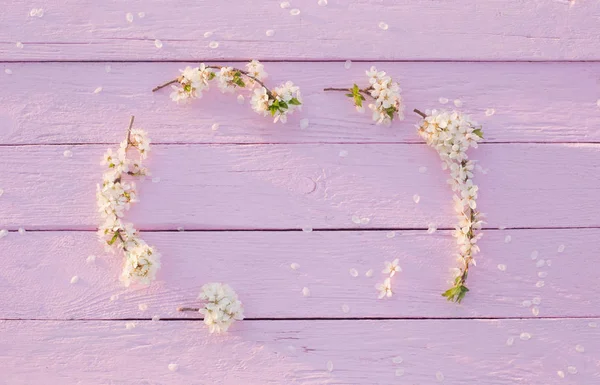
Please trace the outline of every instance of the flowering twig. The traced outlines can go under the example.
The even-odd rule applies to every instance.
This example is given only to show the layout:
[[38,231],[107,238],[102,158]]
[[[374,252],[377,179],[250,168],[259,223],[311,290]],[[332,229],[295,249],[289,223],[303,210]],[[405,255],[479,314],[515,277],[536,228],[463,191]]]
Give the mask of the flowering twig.
[[[142,165],[142,160],[147,158],[150,147],[150,142],[145,131],[138,129],[133,129],[134,118],[132,115],[129,126],[126,139],[120,145],[116,153],[108,149],[101,164],[106,165],[108,169],[104,172],[102,185],[97,185],[97,200],[98,210],[104,219],[104,223],[98,228],[98,234],[101,241],[109,251],[122,250],[125,257],[125,262],[121,280],[128,286],[133,281],[148,283],[155,278],[156,272],[160,266],[159,255],[154,248],[148,245],[140,238],[138,232],[131,223],[123,222],[124,213],[130,208],[130,204],[137,202],[136,183],[124,181],[123,176],[141,176],[148,175],[147,171]],[[137,150],[139,157],[135,160],[128,158],[128,151],[133,148]]]
[[332,87],[324,88],[324,91],[338,91],[347,92],[346,96],[353,99],[356,109],[360,112],[364,111],[363,103],[366,99],[365,96],[372,98],[375,101],[367,106],[373,111],[372,119],[378,124],[390,125],[396,115],[400,121],[404,119],[403,111],[404,107],[400,93],[401,91],[398,84],[391,79],[384,71],[377,71],[376,67],[371,67],[366,73],[369,78],[369,87],[361,89],[356,83],[350,88],[338,88]]
[[418,132],[428,145],[436,149],[442,159],[444,168],[450,168],[451,178],[448,182],[455,194],[453,198],[459,222],[453,233],[460,247],[458,256],[462,263],[454,279],[453,286],[442,294],[450,301],[461,302],[469,290],[466,285],[470,264],[476,265],[474,257],[480,250],[477,242],[483,234],[474,232],[481,229],[483,214],[476,210],[477,206],[478,188],[473,182],[474,162],[468,159],[466,152],[470,147],[476,148],[478,143],[483,137],[482,128],[474,122],[467,116],[455,111],[450,112],[433,110],[424,113],[416,109],[413,111],[423,118],[418,125]]
[[202,308],[180,307],[176,311],[184,312],[189,311],[198,312],[204,315],[204,323],[209,327],[210,333],[215,333],[226,332],[233,322],[243,319],[243,310],[242,303],[233,289],[228,284],[214,283],[204,284],[198,298],[206,302]]
[[172,84],[173,91],[170,98],[177,102],[186,102],[193,99],[202,97],[202,92],[209,89],[209,82],[216,79],[220,90],[224,93],[234,91],[238,89],[254,89],[251,100],[251,104],[254,111],[265,116],[269,114],[274,117],[274,122],[280,121],[284,124],[287,120],[287,116],[297,109],[301,109],[302,101],[299,88],[289,81],[271,90],[263,82],[267,75],[262,64],[258,60],[253,60],[246,65],[246,70],[233,67],[200,64],[197,68],[186,67],[178,78],[165,83],[156,87],[151,91],[155,92]]

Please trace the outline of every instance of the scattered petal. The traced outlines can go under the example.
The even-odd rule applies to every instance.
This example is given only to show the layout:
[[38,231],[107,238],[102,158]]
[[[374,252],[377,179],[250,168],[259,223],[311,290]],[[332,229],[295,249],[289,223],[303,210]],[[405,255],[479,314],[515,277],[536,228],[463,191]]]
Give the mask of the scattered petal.
[[237,96],[237,100],[238,104],[243,104],[245,100],[244,96],[240,94],[240,95]]
[[339,155],[341,157],[347,157],[348,155],[348,151],[346,150],[340,150]]
[[105,71],[106,73],[110,73],[112,68],[110,67],[112,66],[107,64],[105,67]]
[[583,346],[579,344],[575,346],[575,350],[580,353],[584,353],[585,351],[585,350],[584,346]]
[[423,166],[419,167],[419,173],[421,173],[422,174],[427,172],[427,167]]
[[155,39],[154,43],[156,48],[162,48],[163,46],[163,44],[161,40],[157,39]]
[[300,268],[300,265],[297,263],[291,263],[290,267],[292,270],[296,270]]
[[548,272],[544,271],[540,272],[538,272],[538,277],[541,278],[546,278],[548,276]]
[[533,260],[537,259],[539,255],[539,252],[536,250],[535,250],[530,254],[530,258]]
[[148,305],[146,304],[139,304],[138,307],[139,310],[142,311],[146,311],[148,309]]
[[530,333],[524,332],[520,334],[520,339],[524,341],[526,341],[530,339],[532,338],[530,337],[532,337]]
[[4,194],[4,190],[2,189],[0,189],[0,197]]
[[126,325],[125,324],[127,330],[130,330],[136,327],[136,323],[132,322],[127,322]]
[[366,218],[361,218],[360,221],[361,224],[368,224],[370,222],[370,218],[368,218],[364,217]]
[[327,364],[327,369],[330,373],[331,371],[332,373],[334,366],[332,361],[328,361]]
[[403,362],[403,358],[401,356],[397,356],[393,358],[392,361],[395,364],[401,364]]
[[218,48],[219,47],[219,43],[215,41],[211,41],[209,44],[209,48],[214,49]]
[[442,382],[444,380],[444,376],[443,373],[438,371],[436,374],[436,377],[437,381]]
[[528,307],[532,306],[532,301],[528,300],[524,300],[522,303],[523,308],[524,307]]
[[530,310],[532,310],[532,314],[535,316],[538,316],[539,314],[539,308],[536,306],[535,306]]
[[542,280],[541,280],[537,282],[536,282],[535,286],[539,288],[543,287],[545,284],[546,283]]
[[213,125],[212,123],[211,130],[215,131],[219,129],[220,125],[219,123],[214,123]]
[[398,368],[397,370],[396,368],[395,375],[396,377],[400,377],[404,375],[405,371],[403,368]]
[[353,215],[352,218],[352,222],[356,224],[360,224],[360,217],[356,216],[358,215]]
[[29,14],[32,17],[36,16],[38,11],[36,8],[32,8]]
[[454,100],[454,105],[457,107],[462,107],[463,103],[461,100],[457,99]]
[[565,250],[565,246],[566,245],[563,244],[559,245],[559,246],[557,250],[560,254],[561,253]]
[[138,17],[140,18],[144,18],[145,16],[145,12],[138,12]]
[[449,100],[448,99],[444,97],[440,97],[439,100],[440,103],[443,104],[447,104]]
[[512,346],[514,343],[514,337],[509,337],[506,342],[507,347],[508,346]]
[[274,36],[275,32],[273,29],[270,29],[265,32],[266,36],[270,37]]
[[504,242],[506,243],[510,243],[512,240],[512,239],[511,235],[506,235]]
[[183,227],[178,227],[177,230],[178,232],[182,232],[185,231]]
[[96,88],[93,92],[95,94],[97,94],[101,92],[103,88],[100,86]]
[[134,18],[133,14],[131,13],[127,13],[126,16],[126,20],[130,23],[132,23]]
[[305,118],[300,120],[300,128],[302,129],[306,129],[309,125],[309,119]]
[[23,227],[21,227],[18,229],[18,233],[21,235],[25,235],[26,231]]
[[546,259],[546,264],[549,268],[552,264],[552,261],[549,259],[547,261]]
[[589,322],[588,325],[588,327],[592,328],[596,328],[597,327],[597,323],[595,322]]
[[114,301],[118,300],[119,297],[116,293],[114,296],[113,294],[110,298],[110,301]]
[[428,232],[428,234],[432,234],[436,232],[437,230],[437,228],[435,224],[431,223],[428,226],[427,234]]
[[213,35],[213,32],[209,31],[208,31],[203,34],[204,38],[207,38]]
[[506,271],[507,267],[505,264],[498,264],[497,266],[498,270],[503,271],[503,272]]
[[349,313],[350,309],[350,308],[347,304],[343,304],[342,307],[343,314],[344,313]]
[[547,262],[543,259],[541,259],[537,261],[536,266],[537,267],[539,268],[544,266],[546,263]]
[[177,371],[179,366],[180,365],[173,363],[172,363],[168,365],[168,369],[173,372]]
[[73,276],[70,281],[71,284],[75,284],[79,281],[79,277],[77,276]]
[[86,260],[87,263],[94,263],[96,259],[96,256],[95,255],[91,255],[87,257]]
[[68,150],[66,150],[63,152],[63,156],[69,158],[73,156],[73,155],[72,151]]
[[357,277],[359,274],[357,270],[358,269],[352,268],[349,271],[350,275],[353,277]]
[[577,368],[574,366],[569,366],[567,369],[568,373],[573,374],[577,374],[578,372]]
[[350,60],[346,60],[344,64],[344,68],[347,70],[351,68],[352,64],[352,61]]
[[559,370],[558,372],[557,370],[557,375],[561,378],[565,378],[565,373],[563,371]]
[[11,69],[6,68],[4,71],[7,75],[11,75],[13,73]]
[[365,276],[370,278],[371,276],[372,278],[374,271],[373,273],[373,269],[369,269],[365,274]]
[[302,292],[303,296],[307,297],[310,296],[310,289],[306,287],[305,286],[302,290]]
[[0,239],[5,237],[8,236],[9,232],[7,231],[9,230],[4,229],[0,230]]
[[321,6],[326,6],[328,3],[328,1],[326,0],[318,0],[318,5]]
[[540,305],[541,303],[541,297],[535,297],[532,299],[532,303],[536,305]]
[[44,11],[41,7],[39,10],[38,8],[37,16],[39,17],[43,17],[44,13]]
[[290,15],[295,16],[299,15],[300,14],[300,10],[296,8],[291,10],[290,11]]
[[600,99],[598,99],[596,103],[599,108],[600,106]]
[[152,317],[152,321],[156,322],[160,320],[160,316],[159,315],[155,315]]
[[485,115],[487,116],[491,116],[495,114],[495,109],[491,108],[489,108],[485,110]]
[[287,1],[285,1],[280,3],[280,7],[283,9],[289,8],[290,7],[290,3]]
[[378,23],[378,25],[380,29],[385,30],[387,30],[389,28],[388,24],[382,21]]
[[396,236],[396,232],[395,231],[391,231],[387,233],[386,236],[388,238],[394,238]]
[[22,49],[24,46],[22,42],[16,42],[16,47]]
[[413,195],[413,201],[418,204],[420,201],[420,196],[418,194],[414,194],[416,195]]
[[312,227],[308,226],[306,226],[302,228],[302,231],[305,232],[309,232],[309,233],[313,231]]
[[161,178],[159,177],[153,177],[152,180],[153,183],[159,183],[161,180]]

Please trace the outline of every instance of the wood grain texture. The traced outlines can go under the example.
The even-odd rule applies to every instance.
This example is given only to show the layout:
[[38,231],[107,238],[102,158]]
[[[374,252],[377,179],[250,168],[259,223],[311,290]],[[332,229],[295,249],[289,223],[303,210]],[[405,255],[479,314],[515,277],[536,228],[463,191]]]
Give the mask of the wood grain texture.
[[[3,297],[0,318],[19,319],[85,319],[150,318],[156,314],[163,318],[198,318],[199,314],[176,312],[178,306],[198,306],[197,296],[201,286],[209,282],[227,282],[237,291],[244,304],[246,317],[255,318],[336,318],[393,317],[397,318],[532,317],[532,306],[523,306],[523,301],[542,301],[538,306],[540,317],[563,317],[600,316],[600,300],[597,294],[597,272],[594,267],[600,240],[600,230],[521,230],[487,231],[481,242],[482,254],[469,277],[470,294],[460,306],[445,301],[440,295],[447,287],[451,268],[456,266],[454,241],[448,230],[429,234],[424,231],[397,231],[392,239],[387,231],[355,232],[187,232],[143,233],[143,238],[161,252],[163,265],[156,282],[149,286],[125,288],[118,282],[123,256],[104,253],[93,232],[29,232],[22,236],[14,232],[1,241],[0,293],[11,293]],[[378,301],[375,284],[382,281],[384,262],[399,258],[403,272],[392,278],[394,297]],[[85,262],[88,255],[97,255],[95,264]],[[303,297],[302,287],[310,288],[310,297]],[[536,261],[529,258],[533,251],[540,253]],[[79,283],[70,284],[72,276],[79,276]],[[148,306],[148,311],[139,311],[140,303]],[[504,241],[507,235],[513,238],[509,244]],[[295,271],[291,267],[292,262],[300,265]],[[497,265],[506,265],[506,271],[499,270]],[[371,278],[364,274],[369,270],[374,271]],[[557,251],[560,245],[565,245],[562,253]],[[536,287],[537,282],[544,282],[544,287]],[[356,268],[356,278],[350,273]]]
[[[8,2],[0,18],[0,25],[7,26],[0,34],[0,59],[21,61],[50,60],[154,60],[235,59],[251,57],[276,60],[368,59],[375,58],[393,60],[599,60],[600,6],[597,1],[489,0],[484,2],[438,1],[385,2],[374,0],[329,0],[327,7],[319,7],[316,1],[293,3],[290,9],[282,9],[278,1],[251,2],[238,0],[223,8],[208,0],[188,0],[166,3],[160,0],[127,2],[65,1],[45,1],[43,18],[28,16],[32,7],[31,3],[20,1]],[[289,11],[297,6],[301,14],[293,17]],[[209,48],[209,41],[217,41],[220,45],[215,49]],[[383,31],[378,25],[383,21],[390,26]],[[162,40],[163,46],[160,50],[155,44],[156,39]],[[130,24],[125,17],[128,12],[134,16]],[[274,36],[267,37],[266,30],[275,30]],[[206,31],[214,32],[210,38],[203,37]],[[23,42],[24,48],[17,48],[15,42]],[[138,12],[145,12],[141,19]]]
[[[271,119],[261,117],[253,112],[248,104],[238,105],[234,95],[222,95],[215,87],[201,99],[189,105],[177,105],[169,99],[169,88],[156,93],[149,92],[153,87],[176,76],[188,63],[7,63],[2,66],[13,71],[12,75],[1,74],[0,84],[7,92],[0,92],[0,144],[113,143],[121,141],[130,115],[135,113],[137,125],[150,131],[153,141],[164,143],[258,143],[371,142],[420,142],[414,127],[418,116],[410,112],[415,108],[454,108],[453,99],[463,101],[462,110],[469,113],[484,126],[485,142],[600,142],[600,110],[597,105],[600,63],[375,63],[354,63],[349,71],[340,63],[265,63],[269,75],[268,84],[275,85],[290,79],[300,86],[304,97],[304,110],[293,115],[287,125],[273,124]],[[323,88],[328,86],[341,87],[367,83],[365,72],[373,64],[386,71],[400,82],[407,107],[405,121],[394,123],[392,127],[375,126],[369,113],[362,115],[356,112],[349,99],[340,92],[324,92]],[[439,97],[446,97],[451,101],[445,107],[439,103]],[[309,119],[308,127],[300,129],[300,119]],[[492,108],[496,113],[488,117],[485,112]],[[221,126],[215,131],[210,128],[215,122]],[[98,87],[102,87],[101,93],[93,93]]]
[[[300,229],[307,225],[313,228],[427,228],[431,222],[442,228],[453,228],[456,221],[452,205],[452,192],[446,184],[449,172],[441,170],[438,155],[425,145],[362,144],[358,145],[299,145],[156,145],[149,165],[151,172],[161,181],[155,184],[148,179],[140,184],[140,203],[135,205],[127,216],[140,229]],[[481,191],[478,203],[487,216],[487,227],[551,227],[600,226],[600,208],[597,197],[600,190],[600,144],[503,144],[482,146],[472,152],[472,158],[479,160],[486,174],[479,172],[475,180]],[[95,188],[101,180],[102,167],[98,163],[107,147],[103,145],[80,146],[33,146],[0,148],[5,170],[0,176],[0,184],[5,191],[0,208],[0,227],[5,228],[94,230],[100,221],[96,211]],[[369,222],[358,226],[352,219],[357,216]],[[72,151],[72,157],[63,157],[63,151]],[[418,205],[413,200],[414,194],[421,196]],[[340,151],[347,151],[347,157],[339,157]],[[420,167],[428,167],[425,173],[420,173]]]
[[[223,336],[208,335],[201,322],[137,322],[136,328],[126,329],[124,321],[108,322],[95,321],[77,322],[0,321],[0,370],[3,374],[0,384],[71,383],[126,385],[131,384],[315,384],[349,384],[372,385],[404,382],[414,384],[512,385],[517,384],[594,384],[600,382],[599,356],[600,333],[587,325],[600,319],[573,320],[506,320],[320,321],[240,322],[231,328],[236,332]],[[519,338],[520,333],[530,333],[531,339],[524,341]],[[178,364],[178,370],[173,372],[168,369],[170,363]],[[586,352],[580,353],[575,350],[577,344],[582,344]],[[512,347],[505,344],[509,338],[515,339]],[[565,371],[564,380],[557,375],[558,370]],[[576,368],[577,374],[568,373],[568,367]],[[327,369],[328,361],[334,364],[331,373]],[[396,375],[398,369],[404,370],[402,376]],[[435,378],[443,375],[442,382]]]

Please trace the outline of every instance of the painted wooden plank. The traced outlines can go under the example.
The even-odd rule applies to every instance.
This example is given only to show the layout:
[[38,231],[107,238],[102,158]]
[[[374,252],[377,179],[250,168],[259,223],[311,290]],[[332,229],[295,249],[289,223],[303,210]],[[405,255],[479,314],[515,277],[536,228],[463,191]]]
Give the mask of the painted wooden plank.
[[[600,300],[597,294],[597,271],[593,268],[599,247],[600,229],[573,229],[569,230],[520,230],[486,231],[481,243],[482,253],[469,278],[470,293],[461,306],[449,303],[440,295],[447,287],[451,268],[456,266],[454,241],[449,232],[403,231],[392,234],[386,231],[318,232],[175,232],[143,233],[143,237],[161,252],[163,264],[157,280],[151,286],[124,288],[118,280],[123,257],[105,253],[92,232],[29,232],[22,236],[14,232],[1,241],[0,293],[12,293],[3,297],[0,318],[21,319],[81,319],[150,318],[155,315],[165,318],[198,318],[199,314],[176,312],[178,306],[198,306],[196,299],[202,285],[209,282],[227,282],[237,291],[246,308],[246,316],[251,318],[444,317],[519,317],[600,316]],[[403,272],[395,276],[392,281],[394,297],[378,301],[375,284],[382,281],[384,262],[399,258]],[[89,255],[96,255],[95,263],[85,262]],[[303,287],[310,289],[310,297],[303,296]],[[80,278],[76,284],[69,283],[74,275]],[[147,305],[147,310],[139,311],[140,304]],[[365,275],[370,269],[373,277]]]
[[[310,227],[315,228],[427,228],[431,222],[441,228],[455,227],[455,220],[447,172],[441,170],[438,156],[434,150],[423,145],[362,144],[326,145],[157,145],[151,159],[150,168],[159,184],[148,180],[140,184],[140,202],[131,209],[129,217],[140,229],[277,229]],[[600,190],[600,144],[495,144],[483,145],[472,153],[472,157],[481,161],[482,169],[476,180],[481,192],[478,203],[486,214],[489,227],[549,227],[600,226],[600,208],[597,197]],[[32,146],[0,148],[4,169],[0,177],[0,185],[5,190],[0,207],[0,228],[93,230],[100,223],[96,211],[95,188],[101,177],[102,168],[98,163],[107,147],[103,145],[80,146]],[[62,156],[65,150],[72,151],[72,157]],[[421,198],[418,204],[413,200],[416,194]],[[356,224],[361,218],[363,225]]]
[[[238,0],[225,7],[219,7],[209,0],[186,0],[178,2],[175,10],[160,0],[128,3],[113,2],[49,0],[36,5],[43,6],[43,17],[28,16],[35,4],[20,2],[7,3],[0,19],[0,25],[9,26],[1,32],[0,59],[24,61],[49,60],[102,60],[237,59],[251,56],[268,59],[363,59],[414,60],[598,60],[600,53],[598,42],[600,6],[596,1],[553,1],[537,0],[525,1],[491,0],[466,4],[458,0],[440,1],[383,2],[374,0],[330,0],[325,8],[318,6],[317,1],[292,3],[290,8],[281,9],[280,1],[249,2]],[[218,42],[218,47],[211,48],[210,41]],[[294,9],[299,9],[300,15],[291,15]],[[273,36],[267,36],[268,29],[274,31]],[[133,21],[126,20],[129,12]],[[213,35],[205,38],[206,31]],[[24,43],[21,49],[16,42]]]
[[[454,108],[453,101],[458,98],[463,104],[462,110],[472,114],[484,126],[486,142],[600,142],[600,110],[596,104],[599,97],[595,85],[600,68],[600,63],[381,63],[354,63],[348,71],[341,63],[266,63],[270,84],[275,85],[290,79],[300,86],[304,96],[304,111],[294,114],[287,126],[276,125],[254,113],[248,105],[238,105],[233,95],[222,95],[216,88],[191,105],[177,105],[170,100],[168,89],[154,94],[150,92],[153,87],[176,76],[188,63],[6,63],[1,66],[12,71],[12,75],[2,74],[2,90],[0,94],[0,144],[71,143],[103,143],[121,141],[130,114],[135,114],[137,123],[151,132],[154,141],[164,143],[270,143],[335,142],[419,142],[414,125],[418,116],[410,112],[415,108],[440,108],[439,97],[449,98],[448,108]],[[401,84],[407,108],[405,122],[395,122],[392,127],[375,126],[369,114],[357,114],[349,100],[341,93],[323,92],[325,86],[342,87],[366,83],[365,69],[374,64],[392,74]],[[308,119],[308,127],[300,128],[300,119]],[[220,124],[216,131],[211,129],[214,123]]]
[[[126,329],[124,321],[58,321],[0,321],[0,384],[65,383],[107,384],[261,384],[392,384],[400,381],[413,384],[511,385],[517,383],[540,384],[596,384],[600,379],[600,373],[597,360],[600,344],[598,329],[587,326],[591,322],[598,323],[597,319],[512,320],[308,321],[243,321],[233,326],[229,335],[208,335],[201,322],[137,322],[135,328]],[[521,333],[532,335],[529,340],[520,340]],[[169,364],[178,364],[177,371],[168,370]],[[584,350],[583,354],[576,350],[579,344]],[[510,347],[506,345],[509,339],[515,340]],[[564,379],[559,376],[558,371],[564,372]]]

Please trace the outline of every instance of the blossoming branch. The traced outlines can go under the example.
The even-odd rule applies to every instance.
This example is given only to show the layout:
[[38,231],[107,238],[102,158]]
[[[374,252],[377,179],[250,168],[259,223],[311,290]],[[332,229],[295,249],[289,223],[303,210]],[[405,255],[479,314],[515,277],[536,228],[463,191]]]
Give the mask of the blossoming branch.
[[[107,166],[107,170],[103,173],[103,183],[97,185],[97,207],[104,220],[98,230],[98,236],[108,251],[122,250],[125,258],[123,271],[120,278],[128,287],[131,282],[149,283],[155,279],[156,272],[160,266],[160,256],[155,249],[140,238],[138,232],[131,223],[123,222],[124,213],[129,209],[131,204],[138,201],[135,183],[124,178],[138,177],[148,175],[147,169],[143,166],[142,161],[147,158],[150,148],[150,141],[145,131],[138,129],[132,129],[134,118],[132,115],[126,139],[121,143],[119,148],[115,153],[109,148],[105,154],[101,164]],[[135,148],[138,155],[137,159],[128,157]]]
[[477,242],[483,235],[475,232],[481,229],[483,215],[477,209],[478,186],[473,183],[474,161],[468,159],[467,150],[471,147],[477,148],[477,144],[483,137],[482,128],[468,116],[456,111],[451,112],[434,110],[424,113],[418,110],[413,110],[423,118],[417,126],[419,135],[425,140],[428,145],[436,149],[443,162],[443,167],[450,170],[451,177],[448,181],[454,193],[454,207],[458,217],[458,224],[453,233],[459,247],[458,257],[462,265],[457,271],[453,286],[442,294],[450,301],[461,302],[468,290],[466,283],[470,265],[476,265],[474,257],[480,250]]
[[155,92],[172,84],[173,91],[170,96],[172,100],[179,103],[201,98],[204,92],[209,90],[211,81],[216,80],[218,88],[224,93],[232,93],[239,89],[253,90],[251,101],[251,105],[254,111],[265,116],[271,115],[275,122],[280,121],[284,124],[287,120],[287,115],[292,114],[296,109],[301,110],[302,100],[299,88],[290,81],[286,82],[270,90],[263,82],[267,77],[263,64],[255,59],[246,64],[246,70],[227,66],[206,65],[202,62],[199,67],[186,67],[178,78],[156,87],[151,91]]
[[343,88],[325,88],[324,91],[345,91],[347,97],[352,98],[356,109],[360,112],[364,111],[363,103],[366,99],[365,96],[372,98],[374,102],[367,105],[372,112],[372,119],[378,124],[390,125],[393,119],[397,116],[399,120],[403,120],[404,116],[403,112],[405,107],[401,95],[401,90],[397,82],[394,82],[390,76],[383,71],[378,71],[374,66],[366,71],[369,81],[369,86],[362,89],[355,83],[352,88],[347,89]]
[[181,311],[191,311],[198,312],[204,315],[204,322],[209,329],[210,333],[216,333],[226,332],[231,325],[237,320],[243,320],[243,310],[242,303],[233,289],[229,285],[220,283],[210,283],[204,285],[198,299],[202,300],[206,302],[202,308],[191,308],[181,307],[176,310]]

